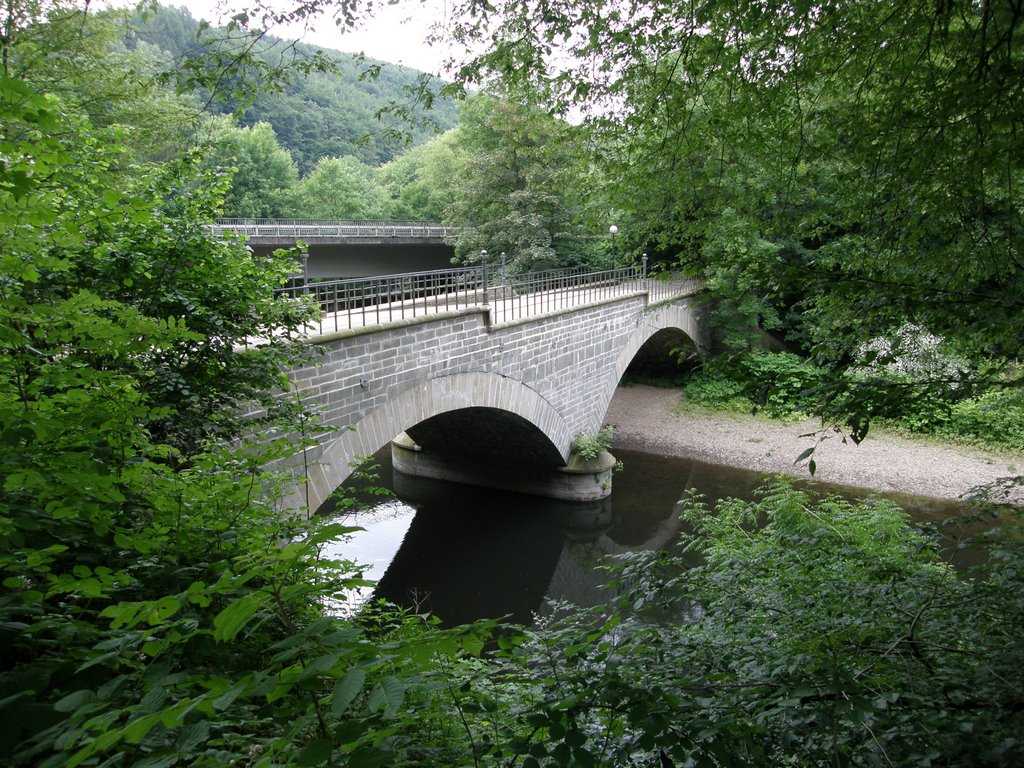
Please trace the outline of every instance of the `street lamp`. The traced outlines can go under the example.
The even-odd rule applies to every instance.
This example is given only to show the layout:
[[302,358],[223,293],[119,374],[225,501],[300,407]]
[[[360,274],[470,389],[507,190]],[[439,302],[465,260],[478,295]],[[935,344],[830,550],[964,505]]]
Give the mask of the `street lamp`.
[[614,224],[609,227],[609,231],[611,238],[612,243],[611,248],[611,254],[614,259],[616,251],[615,244],[615,237],[618,231],[618,227]]
[[480,255],[482,266],[482,275],[483,303],[486,307],[489,303],[488,290],[488,253],[485,248],[480,250]]

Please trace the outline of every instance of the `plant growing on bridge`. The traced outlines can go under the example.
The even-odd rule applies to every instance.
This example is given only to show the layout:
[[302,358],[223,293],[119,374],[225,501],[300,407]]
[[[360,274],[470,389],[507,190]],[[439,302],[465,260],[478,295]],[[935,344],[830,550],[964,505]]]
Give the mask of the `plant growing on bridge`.
[[590,461],[597,459],[601,453],[609,450],[614,436],[614,429],[613,425],[607,425],[593,435],[578,433],[574,439],[572,451],[585,460]]

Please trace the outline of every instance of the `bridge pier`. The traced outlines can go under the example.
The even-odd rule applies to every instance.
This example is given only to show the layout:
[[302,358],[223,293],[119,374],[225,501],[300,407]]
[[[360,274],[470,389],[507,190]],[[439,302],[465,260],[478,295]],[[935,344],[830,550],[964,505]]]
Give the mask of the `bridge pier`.
[[568,501],[594,501],[610,496],[616,460],[609,452],[602,452],[595,460],[587,461],[572,453],[567,465],[562,467],[534,466],[512,462],[497,464],[492,461],[476,461],[464,455],[447,456],[438,451],[424,450],[404,432],[390,442],[394,471],[410,476],[422,477],[474,485]]

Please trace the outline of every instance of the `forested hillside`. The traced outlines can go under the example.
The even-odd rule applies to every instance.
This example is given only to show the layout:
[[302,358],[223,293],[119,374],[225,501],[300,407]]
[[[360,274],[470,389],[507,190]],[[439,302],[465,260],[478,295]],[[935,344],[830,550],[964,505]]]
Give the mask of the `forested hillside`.
[[[298,57],[310,59],[320,50],[334,65],[333,72],[311,72],[305,77],[294,77],[279,90],[261,91],[239,115],[239,124],[250,128],[261,122],[269,123],[282,147],[288,150],[303,176],[323,157],[353,156],[371,167],[387,163],[412,145],[421,144],[455,125],[459,111],[453,99],[442,96],[435,99],[430,110],[419,110],[412,121],[401,120],[386,111],[391,104],[409,105],[413,100],[410,94],[420,87],[423,74],[401,66],[360,59],[355,55],[322,49],[296,42],[293,50]],[[162,58],[185,59],[199,55],[210,32],[184,8],[161,6],[138,20],[125,34],[125,45],[132,51],[141,47]],[[211,112],[231,113],[239,106],[236,98],[214,98],[210,103]],[[442,83],[427,86],[437,95]]]

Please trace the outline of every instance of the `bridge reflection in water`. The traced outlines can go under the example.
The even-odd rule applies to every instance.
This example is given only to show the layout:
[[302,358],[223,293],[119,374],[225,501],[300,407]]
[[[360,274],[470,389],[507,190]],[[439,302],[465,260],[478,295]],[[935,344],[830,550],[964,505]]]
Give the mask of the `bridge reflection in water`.
[[[615,596],[602,587],[609,579],[602,566],[612,558],[633,552],[666,550],[681,555],[678,538],[684,527],[677,502],[692,487],[710,504],[727,497],[750,499],[769,476],[764,473],[691,460],[615,449],[624,464],[611,497],[594,504],[582,505],[489,489],[392,474],[387,450],[375,456],[381,467],[381,484],[393,489],[396,496],[383,502],[366,497],[374,506],[366,512],[338,518],[346,523],[366,527],[349,542],[338,542],[332,555],[353,559],[369,566],[365,575],[378,585],[354,596],[348,608],[356,610],[373,595],[416,610],[434,612],[447,626],[506,616],[517,623],[530,624],[535,616],[549,613],[552,599],[587,607],[607,603]],[[950,519],[962,511],[956,502],[922,497],[887,495],[901,505],[916,523]],[[984,562],[985,552],[960,549],[960,529],[950,525],[945,539],[949,555],[958,566]],[[805,484],[818,491],[855,499],[874,494],[867,491],[814,482]],[[697,555],[685,555],[687,562],[697,563]],[[325,505],[321,514],[335,514]]]

